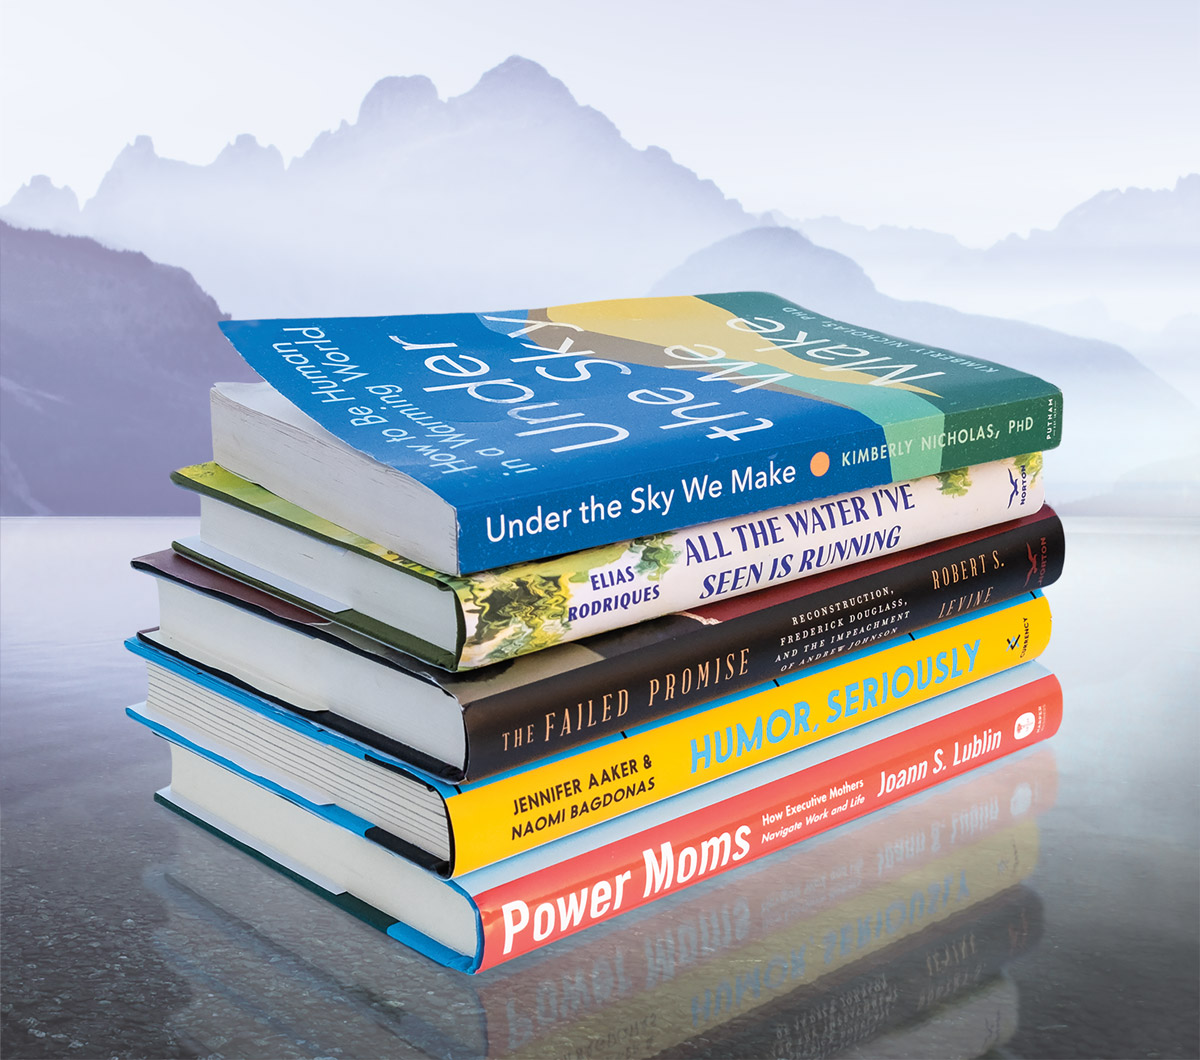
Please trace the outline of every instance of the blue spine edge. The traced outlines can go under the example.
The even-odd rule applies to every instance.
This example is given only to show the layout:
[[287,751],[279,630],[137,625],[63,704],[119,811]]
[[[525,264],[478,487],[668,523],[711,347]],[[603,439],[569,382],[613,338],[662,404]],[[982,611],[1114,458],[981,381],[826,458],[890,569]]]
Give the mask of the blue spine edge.
[[[373,824],[337,806],[315,804],[292,791],[248,770],[139,713],[135,705],[124,710],[128,716],[161,737],[275,794],[336,826],[350,831],[367,841],[364,832]],[[473,912],[476,941],[474,956],[461,954],[412,927],[394,919],[385,930],[389,936],[445,966],[462,972],[475,973],[483,958],[483,934],[480,910],[472,894],[453,880],[444,879],[412,862],[413,869],[426,873],[440,884],[457,890],[469,903]],[[246,845],[210,821],[197,818],[235,846]],[[281,871],[285,868],[263,851],[255,849],[256,855]],[[305,884],[327,895],[334,894],[312,881],[305,879]],[[165,801],[172,803],[170,797],[164,796]],[[393,919],[381,911],[382,916]]]
[[218,694],[256,713],[297,733],[360,759],[380,761],[434,790],[445,799],[451,796],[459,789],[397,757],[338,733],[212,674],[163,651],[135,637],[125,640],[126,648],[140,657]]

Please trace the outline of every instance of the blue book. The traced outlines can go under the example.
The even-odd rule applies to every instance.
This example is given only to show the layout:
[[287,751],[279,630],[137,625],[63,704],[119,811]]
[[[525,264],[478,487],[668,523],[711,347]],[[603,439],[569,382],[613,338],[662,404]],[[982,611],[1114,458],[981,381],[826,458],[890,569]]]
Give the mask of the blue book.
[[625,300],[473,314],[224,322],[221,329],[267,384],[218,386],[213,401],[214,455],[221,466],[332,522],[436,571],[458,574],[534,560],[860,489],[899,482],[1052,448],[1061,438],[1061,392],[1032,375],[834,320],[767,293],[741,293]]

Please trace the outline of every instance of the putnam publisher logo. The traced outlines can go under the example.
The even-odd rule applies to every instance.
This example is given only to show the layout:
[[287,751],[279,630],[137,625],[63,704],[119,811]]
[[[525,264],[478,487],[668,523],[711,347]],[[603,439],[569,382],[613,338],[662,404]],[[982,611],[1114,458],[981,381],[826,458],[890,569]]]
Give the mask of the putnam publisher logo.
[[1036,718],[1034,712],[1026,712],[1019,716],[1015,724],[1014,731],[1014,737],[1018,740],[1022,740],[1028,737],[1034,730],[1036,726]]

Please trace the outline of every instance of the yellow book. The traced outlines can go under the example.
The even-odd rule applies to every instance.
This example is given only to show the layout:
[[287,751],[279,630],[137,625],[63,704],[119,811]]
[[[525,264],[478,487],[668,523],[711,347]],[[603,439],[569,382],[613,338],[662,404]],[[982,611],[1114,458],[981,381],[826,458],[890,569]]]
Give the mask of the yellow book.
[[[902,716],[887,726],[866,725],[1038,656],[1049,642],[1050,608],[1039,592],[1016,599],[761,685],[745,694],[709,703],[661,722],[632,729],[582,750],[472,784],[451,785],[235,685],[142,641],[129,644],[150,663],[148,705],[128,710],[131,716],[164,735],[310,808],[335,807],[344,825],[447,875],[460,876],[568,836],[580,844],[560,854],[568,857],[604,840],[576,833],[681,793],[718,783],[713,798],[726,798],[739,791],[734,775],[786,755],[778,769],[791,772],[821,760],[819,741],[853,730],[864,746],[908,725]],[[746,784],[756,786],[771,778],[751,769]],[[839,754],[852,749],[840,741]]]

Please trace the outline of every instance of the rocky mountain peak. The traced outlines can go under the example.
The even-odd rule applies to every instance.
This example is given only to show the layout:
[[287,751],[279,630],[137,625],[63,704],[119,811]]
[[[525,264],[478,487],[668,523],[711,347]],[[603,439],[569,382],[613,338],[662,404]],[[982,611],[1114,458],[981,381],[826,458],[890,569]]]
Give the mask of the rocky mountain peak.
[[455,103],[472,109],[515,108],[525,110],[550,107],[579,106],[567,86],[538,63],[515,54],[482,75],[479,81],[465,94],[456,98]]
[[427,76],[418,75],[414,76],[391,76],[383,78],[372,87],[364,98],[359,110],[357,121],[359,125],[370,125],[390,123],[439,106],[440,102],[435,85]]
[[73,232],[79,222],[80,206],[75,192],[68,186],[56,187],[47,175],[39,174],[34,176],[16,192],[8,204],[0,209],[0,218],[15,226],[25,228],[44,228],[53,232],[68,233]]

